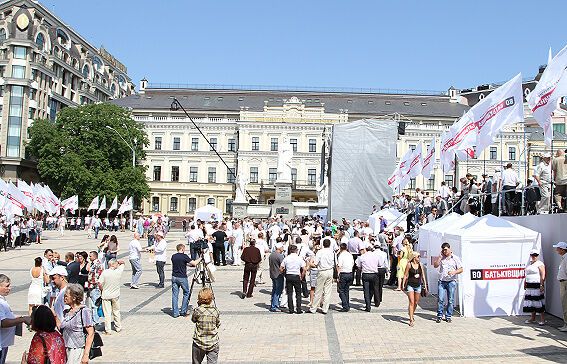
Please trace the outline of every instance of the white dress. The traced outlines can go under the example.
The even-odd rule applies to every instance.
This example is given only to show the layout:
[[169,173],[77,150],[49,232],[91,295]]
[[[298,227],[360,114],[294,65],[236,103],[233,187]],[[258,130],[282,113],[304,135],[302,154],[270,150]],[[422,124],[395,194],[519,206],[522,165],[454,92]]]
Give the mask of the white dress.
[[28,292],[28,304],[33,305],[41,305],[43,302],[43,288],[44,284],[43,280],[44,272],[42,267],[39,275],[36,279],[32,274],[33,267],[30,271],[31,283]]

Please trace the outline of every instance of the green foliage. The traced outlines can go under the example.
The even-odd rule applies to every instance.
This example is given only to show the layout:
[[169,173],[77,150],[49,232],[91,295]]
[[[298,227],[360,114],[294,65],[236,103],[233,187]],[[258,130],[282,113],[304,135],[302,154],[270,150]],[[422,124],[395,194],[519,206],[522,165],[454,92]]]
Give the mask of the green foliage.
[[106,127],[111,126],[135,149],[137,162],[145,157],[143,147],[148,145],[148,139],[142,125],[132,119],[129,110],[110,104],[97,104],[63,109],[59,114],[55,123],[48,120],[36,120],[29,130],[30,141],[27,147],[30,156],[38,160],[38,170],[42,180],[48,184],[55,194],[65,198],[77,193],[81,206],[87,206],[96,195],[105,195],[109,198],[131,196],[138,200],[149,196],[149,187],[146,180],[144,166],[138,165],[133,170],[131,150],[117,133]]

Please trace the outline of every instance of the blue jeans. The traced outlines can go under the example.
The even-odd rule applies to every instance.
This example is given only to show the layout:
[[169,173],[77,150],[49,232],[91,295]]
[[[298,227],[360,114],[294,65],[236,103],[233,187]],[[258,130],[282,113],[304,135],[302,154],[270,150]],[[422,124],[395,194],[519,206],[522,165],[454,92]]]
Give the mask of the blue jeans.
[[454,296],[457,283],[456,281],[438,281],[438,304],[437,317],[442,318],[443,316],[445,303],[447,306],[446,313],[445,317],[448,319],[452,317],[453,313],[454,300]]
[[177,317],[180,315],[178,303],[179,289],[181,288],[183,291],[183,295],[181,311],[181,315],[186,315],[187,313],[190,296],[189,286],[188,282],[188,278],[172,277],[172,303],[173,317]]
[[280,299],[283,291],[284,285],[284,276],[285,275],[281,274],[276,279],[272,279],[271,305],[270,310],[275,310],[279,308],[280,303]]
[[89,306],[91,309],[93,321],[96,324],[100,322],[100,318],[98,314],[98,308],[95,303],[96,301],[101,295],[99,288],[95,288],[91,290],[90,289],[89,294],[91,302],[90,301]]
[[95,240],[98,239],[99,229],[100,229],[99,227],[95,227],[94,229],[95,233],[95,237],[94,238]]

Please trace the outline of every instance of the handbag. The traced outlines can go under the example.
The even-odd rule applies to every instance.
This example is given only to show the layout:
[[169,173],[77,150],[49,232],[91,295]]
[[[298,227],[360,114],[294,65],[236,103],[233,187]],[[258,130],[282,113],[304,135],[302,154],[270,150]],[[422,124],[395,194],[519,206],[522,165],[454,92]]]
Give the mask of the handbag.
[[422,279],[423,286],[420,295],[422,297],[427,297],[428,294],[425,275],[424,274],[423,266],[420,262],[420,266]]
[[[102,356],[102,351],[101,347],[104,345],[101,337],[99,333],[95,330],[94,333],[93,341],[89,352],[89,359],[94,359],[94,358]],[[82,313],[83,308],[82,308],[80,313],[81,323],[83,327],[83,332],[85,336],[85,340],[88,333],[87,332],[84,326],[83,318]]]
[[338,278],[337,261],[335,253],[334,255],[333,253],[334,257],[333,274],[333,278],[335,281],[338,280],[339,276]]
[[41,335],[38,335],[42,342],[43,347],[44,363],[45,364],[51,364],[46,343],[44,339]]

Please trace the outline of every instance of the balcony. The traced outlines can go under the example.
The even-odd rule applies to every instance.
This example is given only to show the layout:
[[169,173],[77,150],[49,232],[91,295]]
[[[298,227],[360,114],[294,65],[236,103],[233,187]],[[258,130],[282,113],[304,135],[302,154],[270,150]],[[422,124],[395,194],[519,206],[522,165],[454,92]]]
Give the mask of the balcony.
[[[312,180],[292,180],[292,190],[297,190],[314,191],[317,187],[316,178]],[[275,189],[275,179],[262,179],[260,182],[260,189]]]

